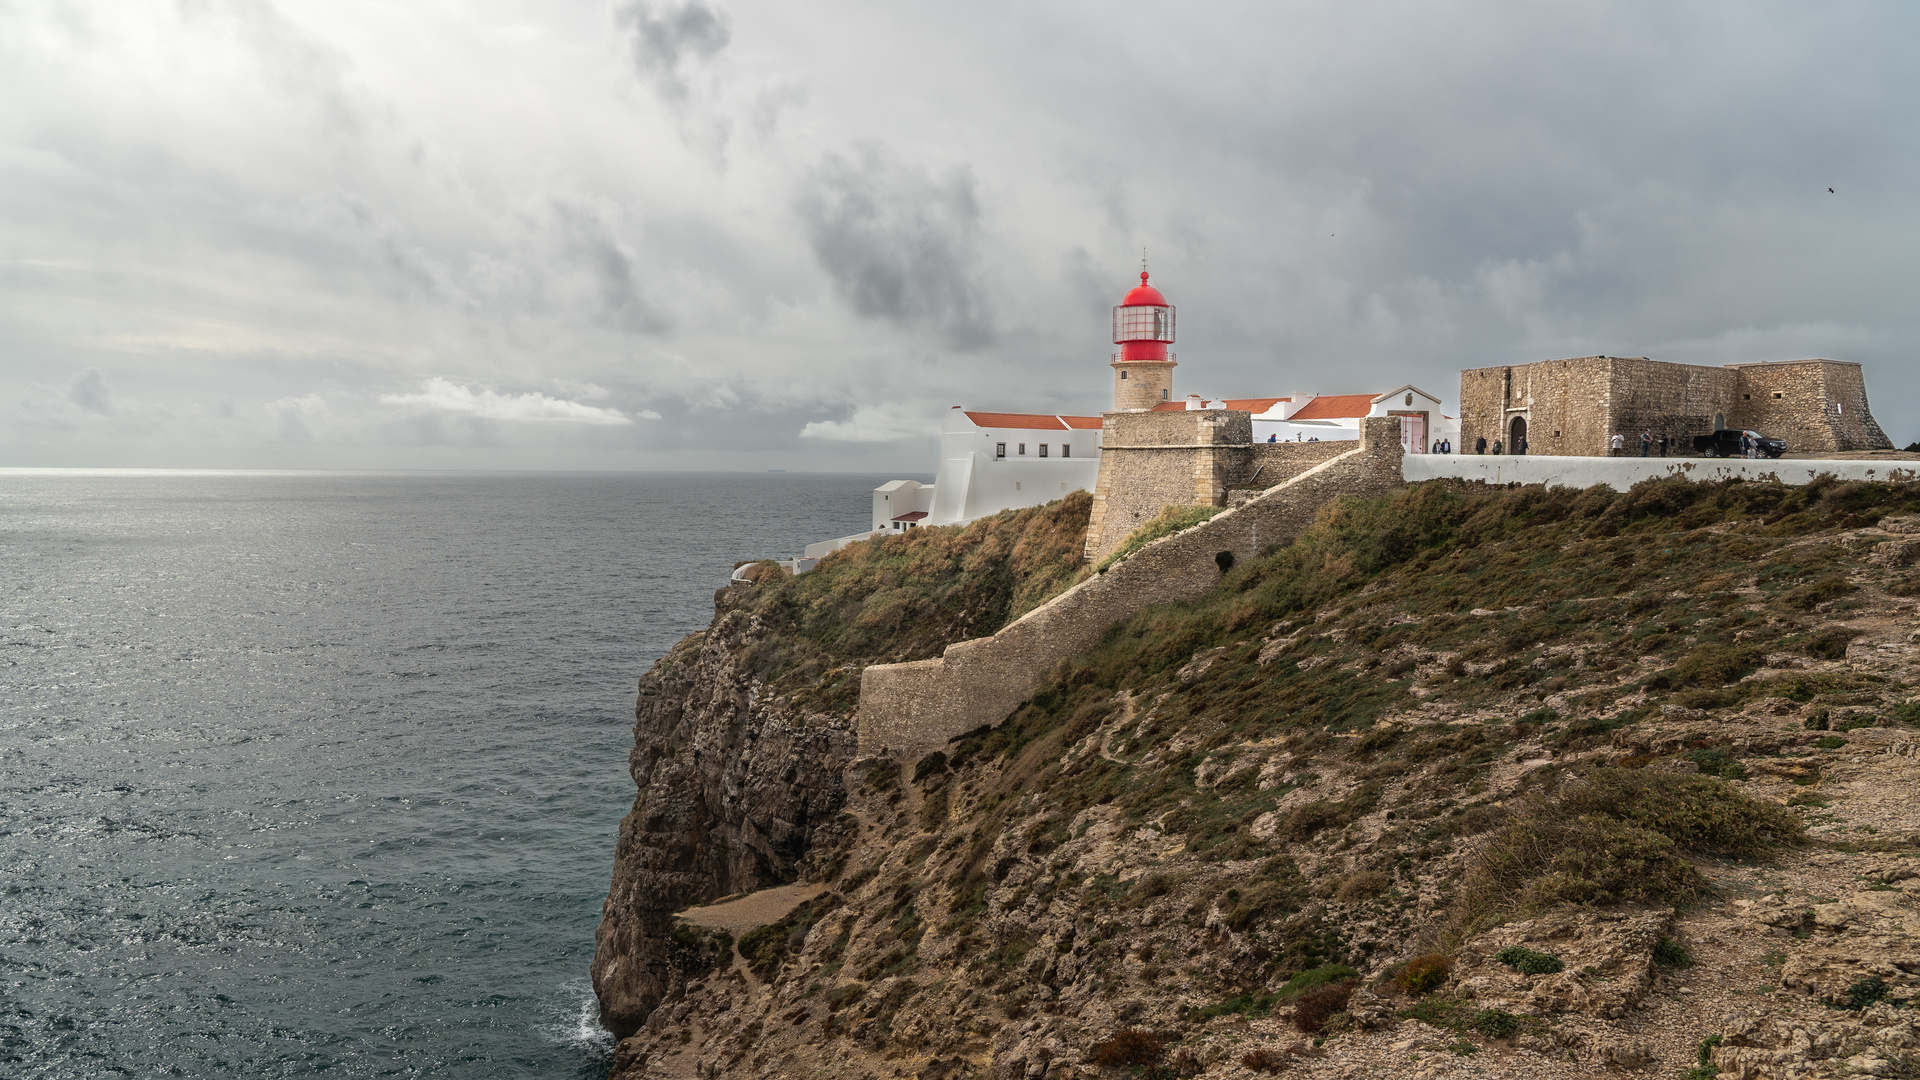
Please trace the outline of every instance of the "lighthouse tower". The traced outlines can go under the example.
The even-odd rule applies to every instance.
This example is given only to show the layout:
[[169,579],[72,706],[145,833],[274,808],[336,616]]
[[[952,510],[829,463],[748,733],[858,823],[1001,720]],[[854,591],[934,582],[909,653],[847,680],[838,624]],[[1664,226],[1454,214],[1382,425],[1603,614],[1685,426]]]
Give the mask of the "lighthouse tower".
[[1175,341],[1175,311],[1158,289],[1148,284],[1148,272],[1142,269],[1139,285],[1128,292],[1120,305],[1113,308],[1113,342],[1120,348],[1113,356],[1111,366],[1115,371],[1114,407],[1116,411],[1148,410],[1171,399],[1172,369],[1177,365],[1167,346]]

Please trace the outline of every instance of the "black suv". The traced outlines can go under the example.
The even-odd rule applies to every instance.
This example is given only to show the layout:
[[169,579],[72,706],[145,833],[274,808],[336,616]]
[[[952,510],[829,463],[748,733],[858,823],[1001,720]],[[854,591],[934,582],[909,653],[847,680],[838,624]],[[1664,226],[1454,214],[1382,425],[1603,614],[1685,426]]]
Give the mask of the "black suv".
[[1696,436],[1693,441],[1694,451],[1702,456],[1725,457],[1739,457],[1742,453],[1742,435],[1749,436],[1757,446],[1760,453],[1767,458],[1778,459],[1788,448],[1783,440],[1762,435],[1758,432],[1735,429],[1721,429],[1709,435]]

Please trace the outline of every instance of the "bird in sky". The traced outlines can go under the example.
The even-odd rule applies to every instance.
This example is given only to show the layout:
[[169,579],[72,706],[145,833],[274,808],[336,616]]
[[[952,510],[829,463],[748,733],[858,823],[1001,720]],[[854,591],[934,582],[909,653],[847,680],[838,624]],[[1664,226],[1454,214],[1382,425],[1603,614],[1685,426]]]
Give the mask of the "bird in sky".
[[1835,193],[1835,189],[1831,187],[1829,187],[1829,193]]

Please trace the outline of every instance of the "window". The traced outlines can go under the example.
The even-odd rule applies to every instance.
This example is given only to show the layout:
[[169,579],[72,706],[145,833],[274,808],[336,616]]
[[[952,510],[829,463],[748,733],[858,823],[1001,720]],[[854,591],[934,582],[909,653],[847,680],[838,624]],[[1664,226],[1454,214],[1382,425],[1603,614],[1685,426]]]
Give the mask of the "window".
[[995,459],[1004,459],[1006,456],[1006,443],[1000,442],[996,444]]
[[1120,378],[1123,382],[1128,379],[1128,372],[1123,369],[1120,373]]
[[1774,391],[1771,396],[1773,400],[1779,400],[1783,399],[1783,392],[1779,391]]
[[1162,397],[1163,401],[1169,399],[1170,390],[1163,387],[1162,393]]
[[1743,400],[1751,400],[1751,394],[1743,394]]
[[1413,393],[1409,393],[1405,395],[1405,405],[1409,407],[1413,404]]
[[1061,451],[1061,458],[1071,458],[1071,444],[1062,444]]
[[1049,450],[1048,444],[1039,444],[1038,451],[1038,456],[1044,458],[1049,456],[1048,450]]
[[1026,443],[1018,443],[1018,456],[1026,456]]

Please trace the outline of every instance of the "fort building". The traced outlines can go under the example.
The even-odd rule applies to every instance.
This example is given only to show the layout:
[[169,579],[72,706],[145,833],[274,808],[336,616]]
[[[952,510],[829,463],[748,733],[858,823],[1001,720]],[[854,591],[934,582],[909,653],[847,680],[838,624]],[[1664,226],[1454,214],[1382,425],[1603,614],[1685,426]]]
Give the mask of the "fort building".
[[1647,358],[1597,356],[1466,370],[1461,373],[1459,449],[1471,453],[1483,439],[1489,448],[1497,441],[1505,452],[1573,456],[1608,456],[1613,435],[1622,435],[1628,454],[1638,454],[1641,434],[1666,440],[1674,453],[1691,453],[1692,438],[1724,429],[1753,430],[1785,440],[1790,451],[1831,452],[1889,449],[1893,446],[1871,414],[1860,364],[1820,359],[1706,366],[1655,361]]

